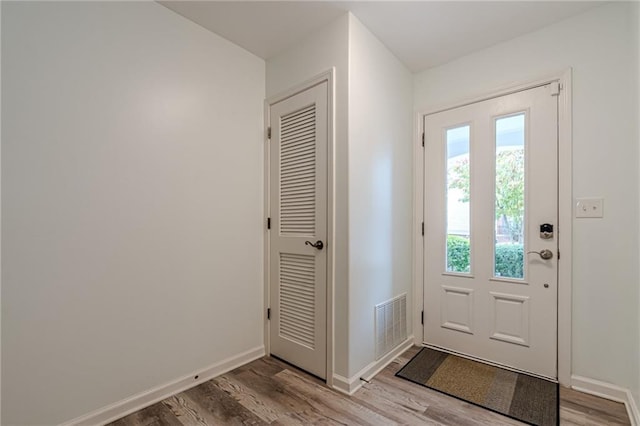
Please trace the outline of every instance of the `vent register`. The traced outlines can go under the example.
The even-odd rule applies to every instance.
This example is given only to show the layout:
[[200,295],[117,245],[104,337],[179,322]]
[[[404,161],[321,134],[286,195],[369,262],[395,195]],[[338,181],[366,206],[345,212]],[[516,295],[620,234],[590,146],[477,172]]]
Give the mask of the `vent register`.
[[407,324],[406,293],[382,303],[375,306],[375,339],[376,359],[377,361],[407,339]]
[[[290,235],[315,235],[316,177],[316,108],[314,104],[280,118],[280,233]],[[280,308],[279,335],[313,350],[315,343],[315,256],[289,253],[281,253],[279,262],[280,274],[279,296]]]

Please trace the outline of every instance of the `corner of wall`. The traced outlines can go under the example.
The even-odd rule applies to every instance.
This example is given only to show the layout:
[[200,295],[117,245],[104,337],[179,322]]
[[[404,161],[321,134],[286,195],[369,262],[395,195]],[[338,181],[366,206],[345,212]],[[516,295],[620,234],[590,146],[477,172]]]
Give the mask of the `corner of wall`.
[[612,401],[619,402],[624,404],[632,426],[640,425],[640,412],[634,396],[630,390],[610,383],[597,380],[586,377],[575,375],[571,375],[571,388],[577,391],[607,399]]
[[380,359],[369,364],[352,376],[348,378],[337,374],[333,374],[333,388],[338,391],[349,396],[352,395],[366,383],[386,367],[396,358],[407,350],[413,345],[414,338],[411,334],[407,339]]
[[[373,317],[374,307],[403,293],[407,293],[407,303],[412,306],[412,266],[411,262],[412,244],[412,128],[412,75],[405,65],[355,16],[349,14],[349,64],[348,145],[349,283],[349,361],[347,377],[352,377],[375,360],[375,330]],[[413,311],[408,309],[407,320],[411,324]]]

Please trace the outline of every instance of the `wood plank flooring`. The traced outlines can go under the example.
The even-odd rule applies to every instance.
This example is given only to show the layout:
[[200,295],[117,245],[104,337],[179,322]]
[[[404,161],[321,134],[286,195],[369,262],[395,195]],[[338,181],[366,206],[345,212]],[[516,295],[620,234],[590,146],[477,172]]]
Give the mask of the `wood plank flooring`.
[[[413,347],[397,358],[371,381],[350,397],[328,388],[318,379],[274,358],[264,357],[184,392],[178,394],[114,422],[111,426],[153,425],[199,426],[208,425],[395,425],[449,425],[453,426],[492,425],[522,425],[522,423],[396,377],[395,373],[418,352],[419,347]],[[630,425],[624,405],[563,388],[561,392],[561,425]]]

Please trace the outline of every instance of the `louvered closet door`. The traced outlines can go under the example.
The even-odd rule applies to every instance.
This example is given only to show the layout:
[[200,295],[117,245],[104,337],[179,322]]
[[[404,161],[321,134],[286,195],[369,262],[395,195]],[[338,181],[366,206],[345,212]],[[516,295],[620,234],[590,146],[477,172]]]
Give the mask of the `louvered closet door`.
[[[272,131],[270,146],[270,211],[272,221],[270,235],[270,349],[271,353],[321,378],[326,378],[326,298],[327,188],[327,83],[323,82],[294,96],[270,106],[270,123]],[[325,246],[321,249],[313,247],[305,242],[314,244],[321,240]]]

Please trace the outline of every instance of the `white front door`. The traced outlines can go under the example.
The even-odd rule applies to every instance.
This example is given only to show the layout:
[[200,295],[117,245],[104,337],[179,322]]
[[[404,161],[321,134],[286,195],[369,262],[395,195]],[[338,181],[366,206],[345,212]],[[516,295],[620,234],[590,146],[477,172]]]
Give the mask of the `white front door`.
[[558,84],[547,85],[425,116],[424,233],[424,342],[428,345],[553,379],[557,378],[557,339],[558,185],[557,142]]
[[270,274],[270,353],[275,355],[321,378],[326,379],[326,347],[327,181],[328,119],[328,83],[326,81],[269,106],[271,132],[269,185],[271,222],[269,262]]

